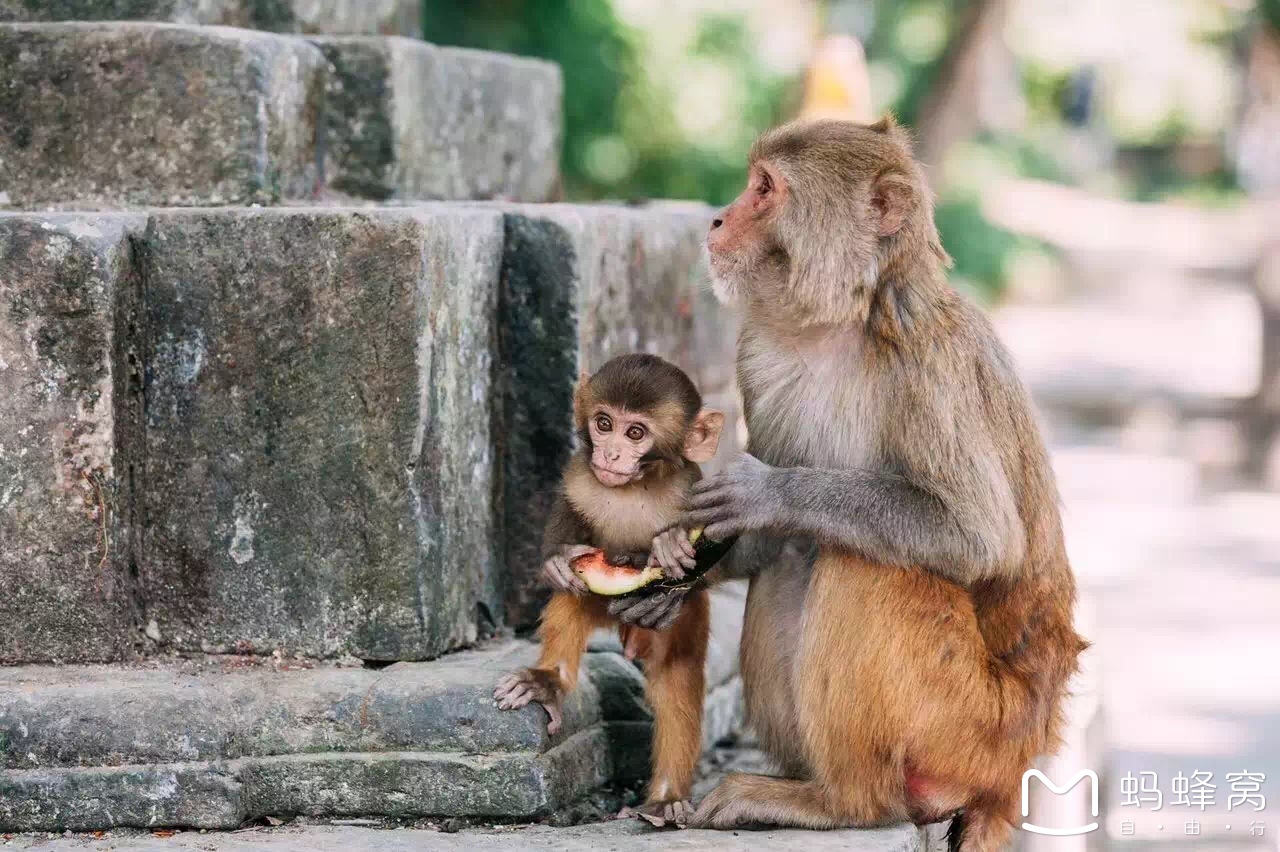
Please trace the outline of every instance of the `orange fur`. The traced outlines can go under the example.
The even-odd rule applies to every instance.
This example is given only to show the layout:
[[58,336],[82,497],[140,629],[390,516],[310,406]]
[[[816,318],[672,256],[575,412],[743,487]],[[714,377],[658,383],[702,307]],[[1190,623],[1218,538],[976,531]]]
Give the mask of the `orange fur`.
[[[1027,690],[989,654],[969,592],[927,571],[879,565],[840,553],[820,555],[810,574],[774,572],[755,579],[749,600],[742,656],[752,722],[766,746],[798,780],[762,779],[750,775],[729,780],[698,807],[700,824],[718,828],[753,822],[820,828],[878,825],[899,820],[934,821],[966,808],[965,849],[997,849],[1007,842],[1012,827],[1022,770],[1055,740],[1060,720],[1010,736],[1002,729],[1005,720],[1025,709]],[[801,623],[793,650],[779,649],[779,631]],[[788,584],[778,581],[799,574],[800,580]]]
[[[700,751],[706,656],[710,630],[710,610],[707,590],[701,589],[689,593],[679,616],[670,629],[661,632],[620,624],[620,635],[629,655],[645,661],[646,694],[656,716],[647,802],[666,802],[690,798],[694,772]],[[539,631],[542,646],[535,672],[563,696],[576,687],[581,659],[592,629],[617,623],[607,612],[607,598],[592,595],[577,597],[567,593],[556,593],[544,611]]]

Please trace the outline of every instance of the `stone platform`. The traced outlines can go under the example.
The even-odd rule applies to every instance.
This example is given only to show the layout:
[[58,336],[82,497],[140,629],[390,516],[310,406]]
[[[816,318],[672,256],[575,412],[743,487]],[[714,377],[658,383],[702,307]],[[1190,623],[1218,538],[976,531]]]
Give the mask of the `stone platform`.
[[[286,657],[161,658],[125,666],[31,666],[0,669],[0,831],[86,831],[121,827],[231,829],[267,817],[463,817],[504,821],[542,818],[605,786],[638,785],[646,779],[651,719],[639,670],[616,652],[616,640],[602,639],[586,657],[581,684],[567,702],[563,727],[553,738],[545,732],[545,714],[537,705],[509,713],[497,709],[490,693],[502,674],[534,662],[537,647],[524,641],[499,641],[423,663],[396,663],[384,668],[322,664]],[[731,584],[716,591],[704,741],[709,745],[734,733],[741,722],[736,647],[742,616],[743,590]]]
[[138,22],[67,22],[63,23],[0,23],[0,209],[115,209],[144,206],[199,206],[324,200],[335,196],[407,199],[549,201],[558,192],[562,86],[559,68],[546,62],[472,50],[439,47],[400,37],[334,36],[307,38],[236,28]]

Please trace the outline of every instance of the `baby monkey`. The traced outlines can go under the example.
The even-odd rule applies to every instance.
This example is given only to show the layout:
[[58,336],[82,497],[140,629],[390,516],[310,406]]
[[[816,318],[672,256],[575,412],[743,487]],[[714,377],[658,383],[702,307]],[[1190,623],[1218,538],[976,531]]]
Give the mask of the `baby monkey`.
[[[548,733],[560,730],[563,698],[577,683],[580,661],[592,629],[618,623],[608,610],[610,598],[590,593],[572,565],[576,558],[602,549],[611,565],[660,566],[664,579],[680,580],[697,564],[687,531],[677,526],[688,492],[701,475],[699,465],[714,457],[725,421],[721,412],[703,408],[699,390],[682,370],[654,355],[634,354],[612,358],[591,377],[581,376],[573,405],[582,446],[568,464],[544,536],[544,576],[557,590],[543,612],[539,631],[542,647],[537,666],[505,676],[493,694],[502,709],[516,709],[536,701],[548,712]],[[700,752],[705,660],[709,633],[709,606],[706,588],[694,588],[672,623],[619,626],[627,658],[644,660],[647,696],[655,716],[651,775],[645,804],[638,813],[660,824],[667,822],[683,825],[688,814],[694,770]]]

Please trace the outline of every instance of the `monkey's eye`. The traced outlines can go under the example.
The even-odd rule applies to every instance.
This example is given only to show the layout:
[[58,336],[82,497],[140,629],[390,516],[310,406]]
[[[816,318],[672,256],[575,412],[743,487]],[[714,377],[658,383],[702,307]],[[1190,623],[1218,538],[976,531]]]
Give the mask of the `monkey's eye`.
[[761,172],[758,189],[758,193],[762,196],[766,195],[773,189],[773,183],[769,175],[765,172]]
[[627,438],[633,441],[640,441],[645,437],[646,433],[645,429],[639,425],[633,425],[627,429],[626,434]]
[[611,419],[607,415],[601,414],[596,416],[595,423],[597,430],[601,432],[608,432],[612,431],[613,425]]

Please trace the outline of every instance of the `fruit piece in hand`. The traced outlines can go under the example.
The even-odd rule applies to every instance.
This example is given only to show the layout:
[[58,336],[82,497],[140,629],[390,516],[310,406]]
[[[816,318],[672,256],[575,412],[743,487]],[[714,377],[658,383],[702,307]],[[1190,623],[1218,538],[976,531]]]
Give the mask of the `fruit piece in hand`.
[[603,551],[598,550],[574,559],[571,564],[574,571],[593,593],[606,596],[615,596],[628,594],[663,577],[663,571],[657,566],[638,568],[610,564],[606,559]]

